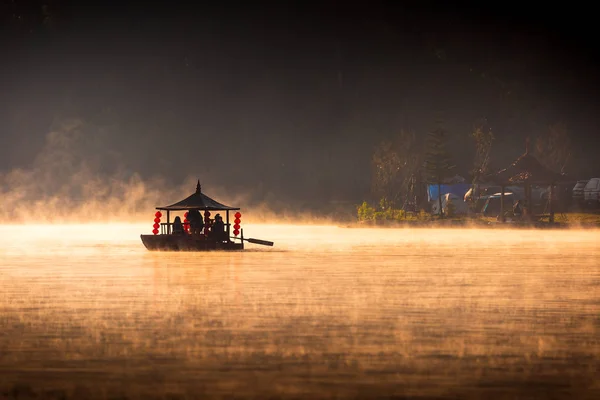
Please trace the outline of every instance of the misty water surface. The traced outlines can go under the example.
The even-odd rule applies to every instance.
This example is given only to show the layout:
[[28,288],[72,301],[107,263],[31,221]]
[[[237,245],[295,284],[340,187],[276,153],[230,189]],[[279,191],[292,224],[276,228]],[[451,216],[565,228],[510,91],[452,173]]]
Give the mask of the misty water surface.
[[276,241],[273,249],[250,244],[244,253],[150,253],[141,244],[138,234],[150,232],[150,224],[142,225],[0,226],[0,396],[33,395],[62,398],[203,398],[237,397],[374,398],[386,396],[488,398],[500,396],[527,398],[597,398],[600,394],[600,236],[598,231],[554,231],[351,229],[321,226],[246,226],[246,236]]

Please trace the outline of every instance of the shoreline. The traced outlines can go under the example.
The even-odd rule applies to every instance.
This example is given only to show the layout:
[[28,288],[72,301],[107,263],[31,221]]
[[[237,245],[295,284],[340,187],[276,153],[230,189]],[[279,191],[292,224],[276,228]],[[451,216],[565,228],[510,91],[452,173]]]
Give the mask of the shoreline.
[[339,224],[340,227],[357,229],[364,228],[376,229],[385,228],[385,229],[412,228],[428,229],[435,228],[465,228],[500,229],[517,229],[558,230],[581,229],[589,230],[600,229],[600,224],[596,223],[574,223],[556,222],[552,223],[546,222],[508,222],[486,221],[464,220],[417,221],[409,221],[359,221],[347,224]]

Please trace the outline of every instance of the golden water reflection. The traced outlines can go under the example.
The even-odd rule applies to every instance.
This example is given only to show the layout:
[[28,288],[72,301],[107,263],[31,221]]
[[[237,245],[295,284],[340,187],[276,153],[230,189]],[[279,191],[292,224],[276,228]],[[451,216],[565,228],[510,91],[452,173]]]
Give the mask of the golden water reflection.
[[248,226],[249,236],[276,241],[273,248],[249,245],[246,252],[176,253],[146,252],[138,236],[149,229],[146,225],[66,225],[62,226],[0,226],[0,397],[24,393],[72,398],[205,398],[236,397],[376,398],[382,396],[481,397],[508,396],[599,398],[600,390],[600,236],[599,231],[556,231],[349,229],[325,226]]

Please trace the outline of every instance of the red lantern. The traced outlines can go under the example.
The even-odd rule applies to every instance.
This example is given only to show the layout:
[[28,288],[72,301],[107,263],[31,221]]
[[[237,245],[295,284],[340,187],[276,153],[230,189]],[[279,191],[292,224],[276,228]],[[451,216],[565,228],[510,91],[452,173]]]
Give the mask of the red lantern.
[[157,235],[158,233],[158,229],[160,226],[160,218],[162,215],[160,211],[158,211],[155,213],[155,217],[153,227],[154,228],[153,231],[152,231],[154,235]]
[[233,232],[235,236],[238,236],[240,232],[241,214],[240,212],[236,212],[234,215],[235,218],[234,223],[234,227],[233,225],[234,230]]

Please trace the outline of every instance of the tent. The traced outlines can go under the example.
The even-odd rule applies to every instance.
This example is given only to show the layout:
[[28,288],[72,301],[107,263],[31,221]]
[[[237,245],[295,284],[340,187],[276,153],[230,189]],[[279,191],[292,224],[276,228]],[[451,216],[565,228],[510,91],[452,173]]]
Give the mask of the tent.
[[[451,193],[447,193],[442,196],[442,208],[445,215],[448,215],[448,206],[450,203],[453,207],[453,213],[456,215],[463,215],[468,213],[468,204],[463,201],[462,197],[457,196]],[[436,215],[439,214],[439,201],[436,199],[432,204],[432,214]]]
[[[496,193],[496,194],[489,196],[485,201],[480,211],[486,216],[497,216],[501,215],[502,210],[501,203],[501,193]],[[504,197],[504,210],[511,210],[516,200],[515,194],[509,192],[505,192]]]
[[[444,184],[440,186],[441,194],[444,195],[450,193],[461,198],[462,199],[467,191],[471,188],[470,184],[460,183],[462,184]],[[431,184],[427,186],[428,196],[428,201],[438,200],[439,195],[438,188],[438,184]]]

